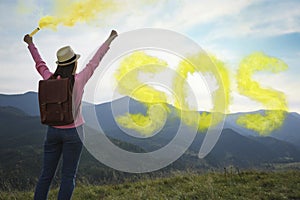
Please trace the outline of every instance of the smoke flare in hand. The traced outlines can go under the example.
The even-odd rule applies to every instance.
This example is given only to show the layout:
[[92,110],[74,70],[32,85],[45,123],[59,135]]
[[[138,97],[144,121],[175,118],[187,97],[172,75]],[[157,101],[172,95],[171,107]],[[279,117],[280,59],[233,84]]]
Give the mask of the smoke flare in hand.
[[37,28],[32,31],[29,35],[31,37],[37,33],[40,29],[38,26]]

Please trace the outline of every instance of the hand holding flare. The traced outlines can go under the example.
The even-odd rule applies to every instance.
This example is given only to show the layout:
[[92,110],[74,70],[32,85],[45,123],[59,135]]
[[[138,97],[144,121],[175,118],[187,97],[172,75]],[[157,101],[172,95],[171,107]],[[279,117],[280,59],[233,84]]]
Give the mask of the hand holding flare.
[[27,34],[25,35],[23,40],[25,40],[23,41],[29,45],[31,42],[32,44],[32,36],[37,33],[40,29],[38,26],[37,28],[33,30],[30,34]]

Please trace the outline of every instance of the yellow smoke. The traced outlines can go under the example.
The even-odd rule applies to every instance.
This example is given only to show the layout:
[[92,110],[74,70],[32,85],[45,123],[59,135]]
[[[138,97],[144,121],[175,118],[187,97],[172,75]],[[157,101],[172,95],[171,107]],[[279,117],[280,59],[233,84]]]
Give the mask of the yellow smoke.
[[168,112],[166,112],[166,105],[164,104],[154,104],[147,106],[147,111],[146,115],[140,114],[134,114],[126,113],[126,114],[122,116],[118,116],[116,119],[119,124],[124,127],[130,129],[134,130],[138,133],[144,136],[148,136],[152,135],[161,128],[163,127],[168,115]]
[[[88,23],[99,18],[104,19],[107,17],[112,17],[114,13],[117,13],[117,11],[122,11],[122,9],[128,8],[128,1],[106,0],[62,0],[54,0],[54,11],[53,15],[49,15],[42,17],[39,21],[39,28],[50,28],[56,30],[58,25],[69,26],[73,26],[77,23]],[[139,6],[150,5],[158,2],[158,0],[141,0],[137,1],[131,1],[132,4],[136,4]]]
[[[199,53],[182,60],[179,64],[172,84],[174,97],[174,105],[177,109],[177,114],[186,125],[195,126],[201,131],[205,130],[220,123],[228,109],[231,101],[230,90],[230,74],[227,69],[225,64],[213,55],[208,56],[203,53]],[[163,126],[169,112],[167,105],[167,98],[164,93],[144,84],[137,79],[140,72],[147,73],[156,73],[162,71],[167,67],[167,63],[157,58],[149,56],[142,52],[136,52],[123,60],[115,76],[119,84],[118,88],[120,93],[130,96],[142,102],[145,102],[148,109],[146,115],[128,113],[124,116],[120,116],[117,120],[122,126],[135,130],[143,135],[149,135]],[[266,88],[261,87],[260,84],[252,79],[252,75],[256,72],[264,70],[268,70],[274,73],[287,69],[287,65],[282,61],[276,58],[270,57],[262,53],[254,53],[242,60],[236,77],[238,86],[239,93],[263,104],[266,109],[265,114],[248,114],[238,118],[237,124],[256,131],[261,135],[265,135],[278,128],[282,125],[287,109],[288,111],[285,95],[281,92]],[[195,73],[200,73],[214,77],[217,85],[216,89],[211,92],[213,107],[209,112],[199,112],[191,109],[189,104],[187,83],[188,75]]]
[[70,26],[74,26],[78,22],[88,22],[97,18],[100,12],[103,15],[108,14],[118,8],[118,4],[114,1],[102,0],[84,0],[73,2],[75,1],[67,0],[62,1],[60,0],[54,0],[55,9],[53,17],[49,15],[41,18],[39,22],[39,28],[49,28],[56,29],[58,25]]
[[135,52],[122,60],[118,69],[115,74],[115,77],[118,83],[118,90],[120,94],[127,95],[139,101],[144,102],[147,108],[147,112],[146,115],[138,114],[133,114],[127,113],[123,116],[116,117],[116,121],[125,128],[132,129],[145,136],[148,136],[152,134],[163,126],[168,114],[169,110],[165,102],[167,102],[167,97],[165,93],[157,90],[154,88],[141,82],[138,78],[139,73],[150,73],[154,74],[164,70],[167,66],[166,62],[155,57],[150,56],[142,52]]
[[257,72],[265,70],[268,70],[274,73],[277,73],[284,70],[288,68],[287,64],[280,60],[276,58],[268,56],[262,53],[253,53],[242,60],[239,67],[237,75],[238,91],[243,95],[248,97],[253,100],[260,102],[267,110],[264,115],[258,114],[250,114],[244,115],[239,118],[236,123],[247,128],[255,131],[262,135],[266,135],[273,131],[281,126],[285,117],[285,114],[288,109],[285,95],[282,92],[267,88],[260,87],[260,84],[252,79],[252,75]]
[[[223,119],[223,115],[228,109],[230,98],[230,87],[229,74],[226,69],[225,64],[213,56],[208,57],[206,54],[200,53],[181,61],[176,71],[177,75],[174,77],[173,86],[172,85],[175,96],[174,105],[178,110],[177,114],[187,126],[195,126],[201,130],[204,130],[219,123]],[[116,119],[119,124],[127,128],[135,130],[143,135],[150,135],[163,126],[168,114],[170,111],[167,105],[167,98],[166,94],[142,83],[138,78],[139,72],[148,73],[156,73],[164,70],[167,66],[166,62],[154,57],[149,56],[142,52],[135,52],[122,61],[115,75],[115,77],[118,82],[118,89],[121,94],[129,95],[133,98],[145,103],[148,109],[146,115],[125,113],[126,115],[117,117]],[[216,90],[212,91],[212,95],[214,106],[211,113],[204,112],[199,114],[197,110],[191,110],[188,99],[187,100],[188,95],[186,85],[188,74],[192,74],[196,72],[201,73],[206,73],[212,75],[215,79],[218,85]]]
[[[174,79],[173,86],[173,90],[177,97],[175,101],[175,106],[180,109],[181,114],[181,118],[185,124],[192,126],[197,126],[200,131],[203,131],[207,129],[211,126],[217,125],[223,118],[223,114],[228,111],[230,100],[230,80],[229,73],[226,68],[225,64],[212,55],[207,55],[201,52],[187,58],[181,61],[177,69],[177,75]],[[186,86],[185,84],[189,74],[192,74],[196,72],[199,73],[212,75],[215,79],[217,84],[217,89],[214,91],[212,91],[212,95],[213,107],[210,113],[204,112],[200,114],[194,111],[190,111],[190,106],[187,98],[188,96]]]

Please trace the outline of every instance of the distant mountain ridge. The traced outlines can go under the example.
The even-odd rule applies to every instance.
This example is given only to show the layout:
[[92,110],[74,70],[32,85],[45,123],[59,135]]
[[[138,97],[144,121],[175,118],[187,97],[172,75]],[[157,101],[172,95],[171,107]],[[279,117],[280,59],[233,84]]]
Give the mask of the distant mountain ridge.
[[[199,159],[197,155],[204,138],[206,134],[202,133],[197,134],[188,150],[177,160],[157,173],[163,173],[173,170],[179,170],[194,169],[198,170],[221,169],[231,165],[241,168],[259,168],[269,166],[278,163],[300,162],[300,152],[294,144],[271,137],[259,137],[251,135],[244,135],[229,128],[224,128],[220,137],[213,149],[204,159]],[[6,187],[2,182],[9,180],[11,185],[17,183],[20,188],[32,187],[35,183],[40,171],[42,160],[42,148],[47,126],[41,125],[39,116],[30,116],[23,111],[17,108],[9,106],[0,106],[0,188]],[[161,132],[154,136],[149,138],[136,138],[128,135],[119,128],[112,117],[111,108],[110,103],[96,105],[96,111],[101,125],[105,133],[114,144],[125,150],[138,153],[154,151],[166,145],[175,137],[179,123],[179,119],[168,119]],[[93,182],[109,182],[118,173],[118,178],[130,176],[131,175],[118,172],[105,166],[96,160],[84,149],[79,169],[79,178]],[[129,103],[129,107],[133,111],[139,111],[143,112],[144,106],[133,100]],[[116,103],[121,103],[127,99],[119,99]]]
[[[282,126],[278,129],[274,130],[269,136],[283,141],[289,142],[300,148],[300,115],[297,113],[293,112],[285,114],[287,115],[284,121]],[[260,135],[256,132],[252,130],[243,127],[236,124],[236,119],[240,116],[246,114],[250,114],[248,113],[238,113],[234,114],[231,114],[227,115],[224,126],[224,128],[229,128],[245,136],[260,137]]]
[[11,95],[5,94],[0,94],[0,106],[8,106],[15,107],[23,111],[29,115],[32,116],[37,116],[41,113],[39,113],[38,100],[38,96],[36,92],[26,92],[28,93],[20,94],[15,94]]
[[[118,110],[122,110],[125,105],[126,107],[129,101],[129,108],[130,112],[135,113],[140,113],[145,114],[146,110],[145,106],[141,103],[128,97],[124,97],[115,101],[101,104],[95,106],[100,125],[113,137],[130,141],[130,138],[126,134],[124,135],[122,130],[119,128],[117,123],[116,123],[112,114],[112,103]],[[18,108],[26,113],[31,116],[39,116],[38,99],[36,92],[28,92],[24,94],[8,95],[0,94],[0,106],[9,106],[13,107]],[[282,126],[277,130],[275,130],[268,136],[276,139],[291,143],[300,149],[300,115],[295,112],[287,113],[286,118]],[[261,111],[249,112],[242,113],[244,112],[230,114],[226,115],[224,126],[224,129],[231,129],[240,134],[248,137],[251,136],[260,137],[257,133],[253,131],[240,126],[236,124],[236,119],[242,115],[251,113],[264,112],[262,109]],[[168,118],[169,122],[171,120],[173,124],[172,128],[174,128],[174,125],[178,126],[179,121],[172,112]],[[83,102],[83,106],[86,108],[91,105]],[[174,110],[174,107],[170,106],[170,110]],[[87,122],[90,119],[86,119]],[[133,140],[137,139],[131,138]],[[94,109],[94,106],[91,108]]]
[[[219,140],[209,156],[217,157],[219,161],[226,163],[228,158],[226,158],[229,154],[237,159],[235,164],[238,165],[242,163],[243,167],[248,165],[242,162],[246,161],[252,163],[279,161],[300,160],[300,151],[295,146],[288,142],[282,141],[272,137],[267,137],[245,136],[227,128],[223,130]],[[0,149],[19,147],[28,145],[41,146],[46,130],[47,126],[40,124],[39,117],[26,115],[24,112],[19,109],[12,107],[0,107],[0,128],[1,132],[0,137]],[[148,138],[137,138],[133,139],[121,130],[117,131],[117,126],[109,130],[104,127],[105,134],[109,137],[138,146],[147,151],[152,151],[162,147],[170,142],[176,134],[177,129],[176,122],[171,121],[171,123],[167,122],[161,133],[155,136]],[[198,133],[195,138],[188,151],[195,155],[197,154],[205,136],[203,133]],[[107,120],[106,124],[111,124]],[[286,156],[287,160],[283,160]]]

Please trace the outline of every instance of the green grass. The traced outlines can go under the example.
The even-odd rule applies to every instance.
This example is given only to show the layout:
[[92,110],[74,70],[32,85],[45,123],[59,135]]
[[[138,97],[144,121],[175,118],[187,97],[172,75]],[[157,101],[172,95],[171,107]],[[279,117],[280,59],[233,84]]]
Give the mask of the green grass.
[[[285,199],[300,199],[300,171],[270,172],[246,171],[238,174],[210,173],[205,174],[187,173],[176,173],[167,178],[162,178],[148,179],[135,182],[128,182],[121,184],[97,186],[78,184],[73,195],[73,200],[79,200],[90,199],[95,200],[100,199],[123,200],[162,199],[185,199],[189,200],[196,199],[236,199],[240,200],[247,199],[270,199],[274,200]],[[6,192],[2,191],[0,194],[0,199],[6,200],[15,199],[29,200],[33,198],[33,192],[20,192],[16,191]],[[58,189],[50,190],[49,199],[56,199]]]

